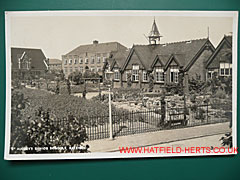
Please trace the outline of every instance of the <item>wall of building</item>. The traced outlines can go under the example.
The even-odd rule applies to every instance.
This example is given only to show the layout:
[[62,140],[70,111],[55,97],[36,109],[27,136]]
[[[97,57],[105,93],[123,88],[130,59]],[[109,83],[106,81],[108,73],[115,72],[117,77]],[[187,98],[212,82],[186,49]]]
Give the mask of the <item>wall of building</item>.
[[225,56],[224,56],[228,50],[229,51],[231,52],[232,50],[232,48],[225,43],[224,44],[220,50],[214,58],[212,62],[209,64],[208,69],[219,69],[220,65],[220,61],[223,62],[224,62],[232,63],[232,60],[230,60],[230,62],[229,61],[227,57]]
[[206,63],[209,58],[212,54],[212,51],[207,49],[205,49],[201,54],[199,57],[191,67],[188,72],[189,78],[196,77],[196,75],[200,76],[202,81],[205,81],[206,79],[206,72],[207,72],[205,67],[206,65]]
[[[101,73],[102,72],[102,68],[104,64],[104,59],[109,57],[111,53],[110,52],[106,52],[96,53],[86,52],[88,53],[77,54],[79,55],[72,54],[65,56],[67,55],[62,56],[62,67],[65,74],[66,75],[68,76],[71,72],[77,71],[84,72],[86,68],[89,68],[91,70],[92,68],[96,69],[94,70],[96,73],[98,68],[100,70],[97,72]],[[80,58],[82,58],[83,62],[81,64],[80,62]],[[69,65],[69,60],[72,59],[72,63],[70,64]],[[86,58],[88,58],[88,63],[85,63]],[[92,56],[94,59],[94,63],[92,63]],[[100,64],[98,61],[98,57],[100,57]],[[74,62],[75,58],[77,61],[77,63]],[[67,59],[67,64],[66,62]]]

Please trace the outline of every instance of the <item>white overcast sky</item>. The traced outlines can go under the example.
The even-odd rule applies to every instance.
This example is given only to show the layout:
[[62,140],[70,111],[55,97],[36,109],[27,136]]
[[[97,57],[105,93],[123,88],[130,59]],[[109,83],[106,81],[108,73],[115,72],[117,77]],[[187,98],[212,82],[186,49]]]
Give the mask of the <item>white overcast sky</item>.
[[[93,40],[97,40],[100,42],[110,42],[117,41],[130,48],[134,44],[146,44],[148,43],[144,35],[148,35],[151,29],[154,17],[152,16],[48,16],[37,16],[17,17],[15,16],[10,18],[10,35],[11,39],[10,43],[11,47],[41,48],[48,58],[56,58],[61,59],[61,55],[63,55],[82,44],[90,44]],[[209,26],[210,39],[215,47],[220,41],[224,35],[233,32],[232,27],[233,19],[230,17],[201,17],[159,16],[155,16],[156,22],[159,30],[162,35],[161,43],[180,41],[203,38],[207,38],[207,30]]]

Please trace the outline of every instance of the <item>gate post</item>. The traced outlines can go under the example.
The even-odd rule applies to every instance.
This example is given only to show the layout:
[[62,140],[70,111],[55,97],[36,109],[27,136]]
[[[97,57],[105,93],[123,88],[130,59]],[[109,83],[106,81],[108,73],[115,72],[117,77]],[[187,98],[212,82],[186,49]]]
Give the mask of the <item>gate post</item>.
[[160,126],[164,125],[164,121],[166,117],[166,105],[165,96],[162,96],[161,101],[161,117]]

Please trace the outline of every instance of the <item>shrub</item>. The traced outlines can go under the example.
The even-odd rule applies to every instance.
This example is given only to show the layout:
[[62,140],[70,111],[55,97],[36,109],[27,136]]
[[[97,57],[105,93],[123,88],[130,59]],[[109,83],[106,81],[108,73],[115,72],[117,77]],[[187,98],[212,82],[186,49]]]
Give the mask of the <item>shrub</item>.
[[214,95],[213,96],[213,97],[221,99],[225,99],[226,97],[226,93],[223,89],[219,88],[218,89]]

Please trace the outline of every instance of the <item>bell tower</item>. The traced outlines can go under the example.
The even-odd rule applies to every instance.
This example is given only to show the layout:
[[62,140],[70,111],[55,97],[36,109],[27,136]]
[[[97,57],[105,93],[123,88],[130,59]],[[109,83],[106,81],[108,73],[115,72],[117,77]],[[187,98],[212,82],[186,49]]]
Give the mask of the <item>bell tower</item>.
[[150,32],[148,37],[149,43],[150,44],[160,44],[160,38],[162,37],[159,32],[158,28],[155,21],[155,17],[154,20],[151,31]]

